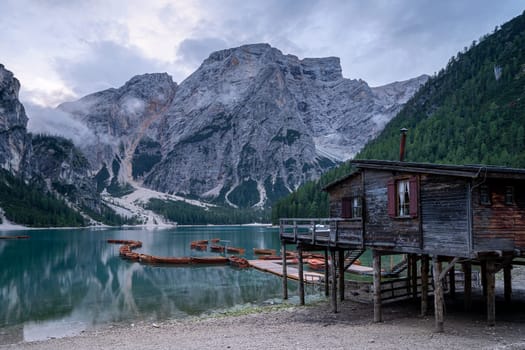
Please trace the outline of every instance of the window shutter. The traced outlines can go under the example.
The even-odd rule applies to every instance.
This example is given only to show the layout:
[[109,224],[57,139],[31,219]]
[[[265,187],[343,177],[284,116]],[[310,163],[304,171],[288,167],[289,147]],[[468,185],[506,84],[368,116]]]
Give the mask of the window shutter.
[[391,218],[396,216],[396,197],[395,182],[391,179],[387,184],[387,200],[388,214]]
[[340,217],[347,218],[351,218],[352,211],[351,210],[351,199],[349,198],[342,198],[342,216]]
[[410,216],[414,218],[418,216],[419,202],[419,188],[418,179],[415,175],[409,179],[410,206]]

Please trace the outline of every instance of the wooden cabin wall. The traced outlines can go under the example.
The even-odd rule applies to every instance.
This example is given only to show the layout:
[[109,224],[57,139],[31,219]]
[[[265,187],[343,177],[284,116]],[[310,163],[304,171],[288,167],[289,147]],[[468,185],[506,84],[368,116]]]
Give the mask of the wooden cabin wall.
[[[473,218],[473,243],[475,251],[510,250],[518,249],[525,252],[525,185],[523,181],[508,179],[489,179],[482,184],[475,187],[472,192]],[[480,196],[482,185],[487,186],[490,194],[490,204],[482,204]],[[507,185],[514,187],[514,202],[511,204],[505,204],[505,194]]]
[[346,221],[341,221],[337,223],[338,237],[338,242],[346,244],[352,244],[361,245],[363,236],[362,233],[362,220],[351,219]]
[[[334,187],[330,192],[330,217],[335,218],[342,218],[342,199],[347,197],[363,196],[361,174],[356,174],[354,177]],[[337,228],[333,223],[331,229],[332,230],[337,230],[338,242],[349,244],[353,244],[360,245],[362,242],[362,219],[351,218],[346,220],[337,222]],[[364,214],[364,209],[362,209],[362,210]]]
[[420,175],[420,206],[423,234],[423,247],[426,253],[453,256],[461,256],[468,257],[470,237],[468,215],[468,183],[469,179],[447,176],[433,175]]
[[[365,180],[365,205],[366,209],[365,226],[365,240],[369,245],[391,249],[396,248],[403,252],[403,248],[409,248],[409,251],[420,247],[420,238],[419,217],[413,218],[392,218],[388,215],[387,204],[388,206],[387,185],[395,176],[400,175],[390,172],[368,169],[364,172]],[[412,175],[408,173],[405,175]]]

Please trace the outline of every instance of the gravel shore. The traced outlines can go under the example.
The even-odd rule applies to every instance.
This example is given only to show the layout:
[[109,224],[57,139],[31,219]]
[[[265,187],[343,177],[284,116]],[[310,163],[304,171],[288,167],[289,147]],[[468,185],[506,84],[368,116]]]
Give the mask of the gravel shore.
[[463,311],[463,301],[460,293],[455,299],[447,298],[444,333],[434,333],[434,315],[420,316],[419,302],[409,301],[396,302],[383,305],[383,323],[373,323],[373,309],[371,305],[347,300],[340,304],[340,313],[331,313],[328,302],[318,302],[314,305],[300,306],[277,305],[244,310],[242,315],[234,314],[220,314],[212,316],[160,322],[145,322],[109,324],[97,329],[88,330],[76,336],[33,342],[14,341],[7,345],[0,345],[0,350],[15,349],[19,350],[108,349],[201,349],[206,348],[229,349],[438,349],[493,349],[506,350],[525,349],[525,268],[516,268],[514,272],[513,301],[507,305],[502,299],[503,291],[500,277],[497,284],[496,327],[487,327],[484,305],[480,294],[473,302],[473,308],[470,312]]
[[445,321],[445,333],[435,333],[433,316],[420,317],[417,303],[403,302],[384,305],[384,322],[376,324],[372,322],[373,311],[371,306],[345,300],[338,314],[331,313],[329,306],[325,302],[310,306],[300,307],[296,306],[258,309],[251,313],[239,316],[231,315],[163,322],[107,325],[103,329],[87,331],[78,336],[35,342],[4,345],[0,349],[54,349],[199,349],[208,348],[231,349],[416,349],[525,349],[525,321],[522,309],[500,307],[497,326],[493,327],[486,326],[483,312],[479,309],[469,313],[453,310],[447,313]]

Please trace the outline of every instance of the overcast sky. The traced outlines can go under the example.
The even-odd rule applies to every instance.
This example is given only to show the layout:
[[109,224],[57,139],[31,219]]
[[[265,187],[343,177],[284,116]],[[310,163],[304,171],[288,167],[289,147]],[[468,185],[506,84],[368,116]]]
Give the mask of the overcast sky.
[[22,83],[21,102],[49,107],[103,89],[120,86],[134,75],[155,72],[168,72],[178,84],[195,70],[212,51],[252,43],[266,42],[286,53],[302,57],[340,56],[344,77],[353,79],[360,78],[375,86],[411,78],[424,73],[432,74],[445,66],[450,57],[499,25],[522,13],[525,8],[523,0],[259,0],[8,0],[0,0],[0,62],[13,72]]

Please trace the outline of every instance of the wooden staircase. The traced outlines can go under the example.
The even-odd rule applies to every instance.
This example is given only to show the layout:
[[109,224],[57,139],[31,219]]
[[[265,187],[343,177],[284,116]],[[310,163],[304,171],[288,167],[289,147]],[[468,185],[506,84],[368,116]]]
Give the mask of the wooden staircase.
[[400,262],[393,266],[391,270],[388,274],[390,276],[398,276],[401,272],[405,271],[408,267],[408,259],[404,258],[404,259],[400,261]]
[[365,249],[355,249],[357,250],[352,250],[347,252],[345,255],[345,262],[344,271],[346,271],[365,251]]

